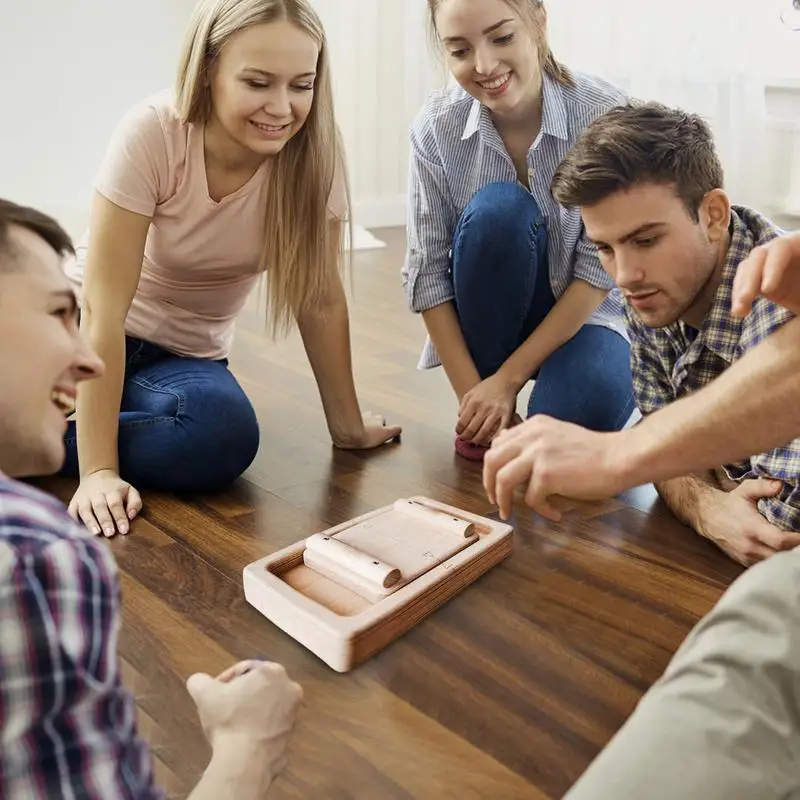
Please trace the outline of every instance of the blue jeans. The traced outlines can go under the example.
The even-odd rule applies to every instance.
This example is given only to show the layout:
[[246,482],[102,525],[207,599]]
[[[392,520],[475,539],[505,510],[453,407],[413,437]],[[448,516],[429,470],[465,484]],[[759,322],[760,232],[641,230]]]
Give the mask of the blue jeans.
[[[226,487],[239,477],[252,462],[259,446],[259,428],[253,407],[227,367],[227,362],[177,356],[151,343],[126,337],[126,366],[119,424],[118,451],[121,477],[137,488],[179,493],[213,491]],[[75,421],[70,421],[65,438],[66,459],[61,475],[78,477],[78,464]]]
[[[455,292],[455,304],[468,349],[482,380],[496,373],[509,356],[532,334],[556,303],[550,284],[547,253],[548,234],[545,221],[533,196],[519,184],[494,183],[477,192],[465,210],[457,226],[452,249],[452,269]],[[618,332],[595,325],[584,325],[577,334],[554,352],[531,377],[536,379],[529,401],[527,415],[544,414],[598,431],[621,430],[634,410],[629,345]]]

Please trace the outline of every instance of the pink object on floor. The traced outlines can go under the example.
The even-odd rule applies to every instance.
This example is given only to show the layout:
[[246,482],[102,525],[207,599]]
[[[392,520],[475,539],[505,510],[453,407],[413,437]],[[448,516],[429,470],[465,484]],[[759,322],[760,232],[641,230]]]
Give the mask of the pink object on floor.
[[457,453],[465,459],[478,462],[483,461],[486,452],[489,448],[485,446],[473,444],[464,440],[458,436],[455,441],[455,449]]

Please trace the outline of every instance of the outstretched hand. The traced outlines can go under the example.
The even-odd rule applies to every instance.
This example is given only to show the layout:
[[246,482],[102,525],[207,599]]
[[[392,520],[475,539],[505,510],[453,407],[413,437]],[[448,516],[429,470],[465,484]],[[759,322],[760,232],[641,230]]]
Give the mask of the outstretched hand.
[[243,751],[253,753],[257,761],[267,768],[269,782],[285,767],[287,749],[303,697],[302,687],[290,679],[282,666],[271,662],[245,661],[234,665],[216,678],[203,673],[194,674],[187,680],[187,688],[196,705],[202,726],[215,755],[224,759],[234,758]]
[[800,314],[800,232],[776,238],[766,244],[753,249],[738,267],[733,286],[732,311],[735,316],[743,317],[749,313],[756,298],[762,296],[786,308],[796,314]]
[[394,425],[387,427],[385,419],[381,416],[367,412],[362,415],[363,429],[351,437],[334,439],[335,446],[341,449],[373,449],[399,438],[402,432],[402,427]]
[[142,497],[136,489],[112,470],[100,470],[83,477],[68,507],[69,514],[77,521],[81,521],[89,531],[96,535],[102,534],[110,538],[118,533],[125,534],[129,533],[131,521],[142,511]]
[[483,483],[490,501],[498,504],[501,518],[509,519],[515,491],[520,487],[524,490],[526,504],[547,519],[559,522],[564,507],[571,501],[604,500],[617,494],[626,487],[617,459],[621,452],[616,443],[620,434],[596,432],[542,415],[538,415],[515,427],[501,432],[494,440],[484,459]]
[[500,374],[496,373],[478,384],[464,395],[459,406],[459,417],[455,433],[464,441],[481,446],[488,446],[497,434],[511,425],[514,418],[517,395],[517,389]]

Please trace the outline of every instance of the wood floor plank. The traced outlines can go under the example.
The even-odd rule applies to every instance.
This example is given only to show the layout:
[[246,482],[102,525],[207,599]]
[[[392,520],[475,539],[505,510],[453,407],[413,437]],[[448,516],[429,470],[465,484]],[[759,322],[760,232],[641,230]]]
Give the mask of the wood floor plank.
[[[442,370],[420,371],[416,368],[425,333],[420,319],[406,310],[400,279],[403,231],[385,230],[386,249],[355,254],[351,307],[354,367],[362,406],[405,425],[401,443],[368,454],[332,448],[316,387],[298,335],[274,343],[266,336],[262,302],[253,297],[240,321],[231,366],[254,404],[261,428],[261,446],[253,465],[236,485],[214,495],[177,497],[146,492],[144,510],[130,535],[107,542],[120,566],[124,608],[120,645],[124,678],[136,697],[141,732],[152,742],[157,773],[170,797],[185,797],[206,767],[209,750],[184,682],[193,671],[218,672],[240,659],[256,657],[281,661],[305,689],[305,700],[286,769],[269,797],[335,800],[530,798],[540,800],[561,797],[622,723],[663,669],[684,636],[742,570],[679,522],[664,507],[650,487],[639,487],[610,502],[569,512],[559,524],[548,523],[516,501],[513,515],[515,553],[393,644],[349,674],[339,675],[245,603],[241,571],[247,564],[315,532],[404,497],[422,494],[478,514],[495,514],[483,491],[480,466],[457,457],[453,448],[456,405]],[[40,483],[66,502],[75,484],[55,479]]]

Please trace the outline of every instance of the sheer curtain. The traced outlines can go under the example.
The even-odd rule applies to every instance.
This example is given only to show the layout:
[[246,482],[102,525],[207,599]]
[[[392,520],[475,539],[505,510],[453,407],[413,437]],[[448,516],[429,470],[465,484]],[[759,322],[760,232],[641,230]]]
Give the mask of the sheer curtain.
[[726,173],[726,187],[735,203],[758,207],[764,198],[767,69],[764,53],[768,52],[770,36],[780,36],[779,9],[773,0],[672,0],[663,3],[644,0],[546,0],[551,43],[556,57],[574,69],[589,72],[613,82],[638,99],[658,101],[703,115],[712,127]]

